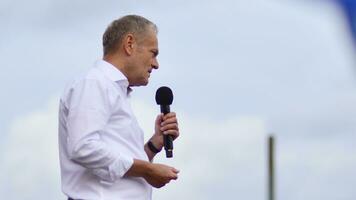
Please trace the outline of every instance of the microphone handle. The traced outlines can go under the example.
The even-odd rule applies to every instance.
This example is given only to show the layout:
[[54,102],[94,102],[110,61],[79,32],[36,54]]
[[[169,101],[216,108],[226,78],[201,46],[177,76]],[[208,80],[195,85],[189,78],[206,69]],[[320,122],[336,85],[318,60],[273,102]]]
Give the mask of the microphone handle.
[[[164,144],[164,148],[166,152],[166,157],[169,158],[173,157],[173,139],[172,135],[164,135],[163,139]],[[161,113],[165,114],[164,115],[170,112],[170,106],[168,105],[160,105]]]

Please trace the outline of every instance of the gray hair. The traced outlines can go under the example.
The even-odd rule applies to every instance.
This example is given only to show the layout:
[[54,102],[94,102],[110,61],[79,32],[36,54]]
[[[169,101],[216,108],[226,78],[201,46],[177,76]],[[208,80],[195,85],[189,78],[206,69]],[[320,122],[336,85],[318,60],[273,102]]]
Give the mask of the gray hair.
[[103,35],[103,48],[104,56],[108,54],[116,51],[118,46],[121,45],[122,40],[125,35],[129,33],[133,34],[135,36],[139,37],[144,35],[149,29],[150,28],[157,33],[158,31],[157,27],[154,23],[143,17],[136,15],[128,15],[113,21],[107,28]]

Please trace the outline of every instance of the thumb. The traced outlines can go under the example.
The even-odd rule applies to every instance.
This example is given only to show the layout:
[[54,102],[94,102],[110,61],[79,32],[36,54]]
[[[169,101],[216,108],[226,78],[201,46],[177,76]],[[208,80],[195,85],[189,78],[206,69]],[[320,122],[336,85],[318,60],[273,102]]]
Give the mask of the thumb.
[[157,115],[155,122],[157,124],[161,124],[163,118],[163,114],[158,114],[160,115]]

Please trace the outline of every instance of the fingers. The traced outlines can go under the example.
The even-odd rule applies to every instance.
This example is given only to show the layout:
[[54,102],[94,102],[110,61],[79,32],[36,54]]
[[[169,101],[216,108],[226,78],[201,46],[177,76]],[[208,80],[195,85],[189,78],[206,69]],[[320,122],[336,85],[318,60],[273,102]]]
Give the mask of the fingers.
[[172,167],[173,172],[177,174],[181,171],[180,170],[173,168]]
[[153,186],[159,188],[164,186],[170,182],[172,180],[177,180],[179,171],[173,167],[168,166],[166,165],[158,164],[154,164],[155,168],[154,166],[153,174],[147,177],[145,177],[146,181],[147,181]]
[[162,120],[160,124],[160,131],[165,135],[167,135],[168,134],[173,136],[173,139],[176,139],[179,135],[179,130],[178,121],[176,117],[176,113],[172,112],[171,112],[164,115],[162,116]]
[[178,178],[178,176],[179,170],[175,169],[176,168],[171,168],[170,180],[168,181],[173,180],[177,180]]
[[170,123],[172,124],[168,124],[161,126],[160,130],[163,132],[170,130],[174,130],[179,131],[179,128],[177,123]]
[[170,177],[172,181],[173,180],[177,180],[178,179],[178,175],[176,173]]
[[161,121],[161,126],[163,126],[167,124],[171,124],[174,123],[178,124],[178,121],[176,117],[173,117],[169,118],[164,119],[166,120],[163,119],[162,123]]
[[164,130],[163,135],[168,135],[172,136],[173,141],[174,140],[178,137],[179,137],[180,134],[179,131],[173,130],[167,130],[169,131],[165,131]]
[[178,137],[179,137],[180,134],[178,130],[167,130],[162,132],[164,136],[165,135],[171,135],[173,140],[174,140]]
[[162,126],[167,125],[165,124],[170,124],[174,123],[178,124],[178,119],[177,121],[176,114],[173,112],[169,113],[168,113],[165,115],[161,114],[157,116],[156,121],[156,123],[158,123]]
[[178,121],[176,115],[176,113],[172,112],[165,114],[160,114],[156,117],[155,124],[155,133],[158,135],[172,135],[172,136],[174,140],[178,137],[179,137],[179,130]]
[[163,116],[163,119],[164,121],[168,119],[168,118],[172,118],[176,117],[176,113],[175,112],[171,112],[166,114]]

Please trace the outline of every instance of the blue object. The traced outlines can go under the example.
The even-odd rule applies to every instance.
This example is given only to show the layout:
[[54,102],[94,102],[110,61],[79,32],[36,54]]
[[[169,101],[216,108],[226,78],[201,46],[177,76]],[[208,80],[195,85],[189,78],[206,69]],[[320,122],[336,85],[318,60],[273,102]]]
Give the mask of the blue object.
[[342,7],[345,12],[345,15],[349,23],[350,31],[351,31],[355,46],[356,44],[356,0],[339,0],[340,3]]

